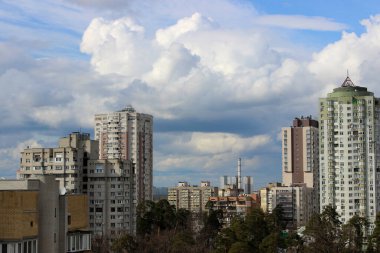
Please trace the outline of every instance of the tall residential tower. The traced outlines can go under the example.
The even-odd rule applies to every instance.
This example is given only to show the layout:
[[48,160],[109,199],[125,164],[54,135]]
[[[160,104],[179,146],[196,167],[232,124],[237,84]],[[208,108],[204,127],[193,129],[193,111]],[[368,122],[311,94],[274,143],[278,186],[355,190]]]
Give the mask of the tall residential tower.
[[373,224],[377,213],[380,209],[380,182],[375,179],[380,177],[380,159],[379,155],[380,127],[379,115],[380,111],[379,99],[374,97],[374,94],[363,87],[355,86],[348,76],[341,86],[335,89],[324,98],[320,98],[320,188],[321,210],[328,205],[334,206],[341,217],[342,222],[346,222],[356,214],[366,218]]
[[312,188],[316,188],[318,183],[318,121],[314,120],[310,117],[295,118],[291,127],[282,128],[282,166],[283,184],[287,186],[298,184],[306,184],[307,187]]
[[129,106],[120,111],[95,115],[95,139],[99,141],[99,159],[113,159],[130,160],[134,169],[135,175],[136,198],[137,202],[148,200],[152,200],[153,176],[153,145],[153,117],[150,115],[136,112],[133,107]]

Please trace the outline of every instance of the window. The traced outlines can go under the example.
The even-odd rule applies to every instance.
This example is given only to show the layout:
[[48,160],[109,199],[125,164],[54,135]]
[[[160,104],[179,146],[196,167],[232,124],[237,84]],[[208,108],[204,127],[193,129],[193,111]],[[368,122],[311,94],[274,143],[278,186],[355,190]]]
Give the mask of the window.
[[103,164],[96,164],[95,174],[96,173],[103,173],[104,172],[104,168]]

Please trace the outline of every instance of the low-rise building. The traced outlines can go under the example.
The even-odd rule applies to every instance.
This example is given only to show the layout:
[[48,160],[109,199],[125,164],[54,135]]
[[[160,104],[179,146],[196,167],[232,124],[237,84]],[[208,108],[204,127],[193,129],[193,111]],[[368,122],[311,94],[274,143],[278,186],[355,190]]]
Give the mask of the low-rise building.
[[260,202],[258,194],[252,193],[254,194],[244,194],[239,196],[219,197],[209,197],[210,204],[209,202],[209,208],[216,210],[221,210],[223,214],[223,226],[228,227],[231,221],[234,217],[245,217],[248,212],[253,208],[260,207]]
[[88,229],[88,218],[87,214],[88,206],[88,200],[86,195],[73,195],[60,191],[59,183],[53,175],[38,175],[26,180],[0,180],[0,253],[6,253],[12,252],[19,253],[28,253],[47,252],[52,253],[75,252],[90,252],[91,248],[91,234]]
[[264,188],[260,189],[261,201],[261,206],[264,211],[270,213],[277,207],[282,206],[284,218],[287,223],[287,228],[291,229],[295,229],[306,225],[306,224],[313,213],[313,191],[304,184],[295,185],[291,186],[282,186],[278,184],[271,184]]

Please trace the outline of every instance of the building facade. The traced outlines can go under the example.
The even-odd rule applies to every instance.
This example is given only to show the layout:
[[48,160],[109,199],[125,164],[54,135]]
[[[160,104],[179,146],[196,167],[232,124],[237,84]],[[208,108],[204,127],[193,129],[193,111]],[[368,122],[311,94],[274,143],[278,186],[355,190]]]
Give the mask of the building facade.
[[95,139],[99,141],[99,159],[113,159],[130,160],[135,171],[136,198],[138,202],[146,200],[152,200],[153,178],[153,117],[150,115],[136,112],[135,109],[129,106],[120,111],[95,115]]
[[130,161],[118,159],[107,159],[103,160],[90,160],[88,166],[88,182],[89,212],[90,228],[97,236],[110,236],[117,235],[123,232],[128,232],[132,234],[136,233],[136,212],[135,183],[133,169]]
[[241,186],[244,193],[245,194],[251,194],[253,190],[253,184],[252,177],[250,176],[245,176],[243,177],[242,178],[242,186]]
[[253,208],[260,207],[260,199],[258,195],[254,193],[252,194],[243,194],[239,196],[221,197],[209,197],[210,204],[210,208],[214,210],[222,210],[222,223],[224,227],[230,226],[232,219],[236,217],[245,217],[248,212]]
[[355,86],[348,76],[341,86],[335,89],[324,98],[320,98],[320,189],[321,211],[328,205],[334,206],[341,217],[341,222],[346,222],[356,214],[369,220],[372,228],[377,213],[380,209],[380,185],[378,179],[380,175],[380,148],[378,144],[380,140],[380,124],[379,120],[380,110],[379,99],[364,87]]
[[185,182],[179,182],[177,187],[169,188],[168,193],[168,200],[170,204],[175,206],[177,209],[182,208],[190,211],[193,213],[202,213],[203,211],[207,211],[206,205],[210,197],[217,195],[217,187],[212,187],[209,181],[202,181],[200,186],[192,186]]
[[[304,196],[303,200],[310,203],[312,208],[308,209],[311,213],[319,212],[319,134],[318,121],[314,120],[311,116],[306,117],[295,118],[291,127],[286,127],[282,128],[282,178],[284,186],[298,186],[302,187],[306,186],[308,190],[303,192],[308,194]],[[303,217],[310,217],[309,213]]]
[[20,168],[17,172],[17,178],[22,179],[26,179],[33,175],[55,175],[60,183],[60,187],[71,193],[79,193],[86,192],[87,188],[86,182],[87,164],[89,159],[97,159],[98,155],[98,142],[90,139],[90,135],[86,133],[73,132],[66,137],[60,138],[58,147],[54,148],[38,148],[28,147],[21,152]]
[[282,184],[278,182],[274,182],[276,183],[269,183],[267,186],[260,189],[259,192],[261,202],[260,203],[261,209],[265,212],[270,212],[273,210],[269,208],[269,204],[272,200],[270,199],[272,195],[270,193],[271,188],[275,187],[279,187],[283,185]]
[[60,190],[60,182],[56,180],[54,175],[33,175],[29,179],[19,180],[0,180],[0,250],[1,253],[27,253],[50,252],[54,253],[75,252],[91,252],[91,234],[88,228],[88,200],[86,195],[80,194],[63,194]]
[[305,226],[308,221],[313,213],[311,209],[313,208],[312,202],[310,198],[311,193],[312,189],[305,186],[307,185],[287,186],[282,186],[279,184],[271,184],[264,188],[260,189],[261,202],[261,206],[264,211],[270,213],[277,207],[280,206],[283,210],[284,219],[286,223],[288,229],[295,229],[300,227]]
[[306,184],[307,187],[312,188],[316,188],[318,184],[319,151],[318,150],[319,146],[318,133],[318,121],[314,120],[310,117],[294,118],[292,127],[286,127],[282,128],[282,172],[283,184],[289,186],[295,184]]

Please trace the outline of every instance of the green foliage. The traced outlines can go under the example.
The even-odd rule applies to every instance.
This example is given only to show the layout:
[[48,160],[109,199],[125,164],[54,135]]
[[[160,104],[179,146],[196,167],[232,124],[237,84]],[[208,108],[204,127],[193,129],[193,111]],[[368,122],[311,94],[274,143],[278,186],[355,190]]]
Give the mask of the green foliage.
[[[371,236],[369,239],[369,246],[368,245],[369,251],[367,248],[367,252],[373,252],[379,253],[380,251],[380,213],[377,213],[375,223],[375,227]],[[370,245],[372,247],[369,247]]]
[[125,252],[130,253],[137,252],[138,245],[134,237],[128,234],[125,234],[114,240],[111,246],[112,251],[115,253],[121,253]]
[[[156,203],[152,201],[146,201],[140,204],[137,208],[137,234],[141,236],[145,236],[150,234],[155,231],[159,234],[161,230],[173,229],[176,225],[177,220],[176,211],[174,206],[170,205],[168,201],[163,198]],[[183,214],[180,214],[181,219],[185,219],[187,217],[183,217]]]
[[343,239],[345,243],[345,251],[354,253],[357,252],[362,252],[363,244],[364,244],[365,236],[367,233],[369,222],[364,218],[357,215],[354,215],[348,222],[348,223],[343,226]]
[[269,253],[278,252],[278,248],[283,248],[284,246],[284,240],[280,235],[278,232],[273,232],[263,239],[259,246],[259,252],[264,253]]
[[235,242],[231,247],[228,252],[229,253],[249,253],[254,252],[251,250],[253,250],[247,242]]
[[305,235],[308,236],[308,252],[335,253],[343,251],[344,247],[344,242],[341,241],[342,236],[341,223],[339,220],[339,216],[336,211],[332,206],[327,206],[321,214],[314,214],[306,226]]
[[187,231],[182,231],[182,232],[175,234],[172,241],[171,242],[170,252],[175,253],[192,252],[193,247],[195,243],[195,241],[191,232]]
[[[302,238],[294,231],[285,230],[288,222],[284,219],[283,210],[280,206],[275,208],[271,214],[265,213],[260,209],[254,208],[244,217],[235,217],[228,228],[222,228],[221,219],[223,214],[221,210],[210,210],[203,216],[204,228],[196,234],[191,228],[192,215],[189,211],[182,209],[177,210],[164,199],[156,203],[148,201],[138,206],[138,233],[136,237],[126,234],[112,241],[112,252],[117,253],[133,252],[150,253],[188,253],[192,252],[206,253],[210,252],[217,253],[243,253],[248,252],[271,253],[281,252],[294,253],[356,253],[363,252],[364,245],[368,242],[366,253],[380,253],[380,215],[377,216],[376,227],[368,241],[366,239],[368,227],[368,221],[361,217],[355,216],[342,226],[339,216],[333,207],[329,206],[320,214],[313,215],[307,225]],[[102,243],[98,241],[98,247],[94,247],[94,252],[111,252],[106,246],[111,244],[109,240]]]
[[206,213],[204,214],[203,221],[204,225],[200,232],[199,237],[198,235],[198,240],[202,242],[206,248],[211,247],[212,244],[219,232],[222,226],[220,219],[221,219],[223,214],[221,210],[214,210],[210,209],[208,214]]
[[281,205],[277,205],[273,210],[272,213],[267,215],[267,220],[269,229],[272,231],[280,231],[286,229],[287,223],[287,222],[284,217],[284,211]]
[[222,229],[216,238],[214,246],[217,252],[240,252],[236,249],[241,249],[241,252],[245,252],[244,250],[248,250],[247,252],[270,252],[271,249],[284,247],[285,242],[284,239],[279,236],[282,227],[283,221],[282,209],[278,209],[274,214],[265,214],[260,208],[254,208],[246,215],[245,219],[236,217],[232,220],[229,228]]

